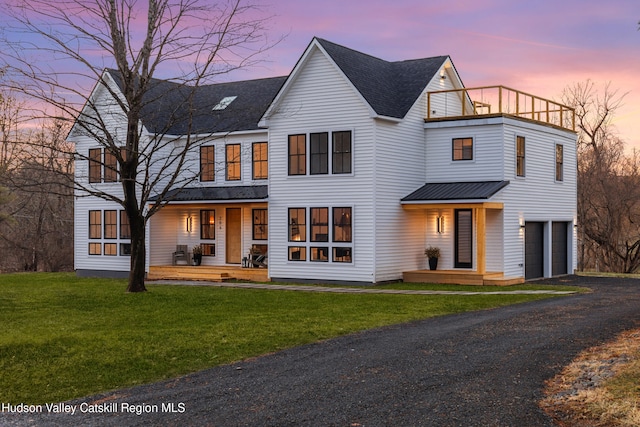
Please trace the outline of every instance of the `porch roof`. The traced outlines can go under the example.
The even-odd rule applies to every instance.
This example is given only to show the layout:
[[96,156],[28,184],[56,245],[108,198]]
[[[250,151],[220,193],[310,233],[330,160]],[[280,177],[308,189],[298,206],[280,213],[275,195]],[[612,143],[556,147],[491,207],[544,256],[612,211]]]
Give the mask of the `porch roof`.
[[427,183],[417,190],[400,200],[402,204],[431,202],[435,203],[442,202],[480,200],[486,200],[508,185],[510,181],[480,181],[476,182],[455,182],[433,183]]
[[[168,192],[164,199],[170,203],[173,202],[214,201],[239,201],[266,200],[268,197],[268,185],[257,185],[255,186],[228,186],[206,187],[190,187],[172,190]],[[158,201],[159,196],[150,197],[150,201]]]

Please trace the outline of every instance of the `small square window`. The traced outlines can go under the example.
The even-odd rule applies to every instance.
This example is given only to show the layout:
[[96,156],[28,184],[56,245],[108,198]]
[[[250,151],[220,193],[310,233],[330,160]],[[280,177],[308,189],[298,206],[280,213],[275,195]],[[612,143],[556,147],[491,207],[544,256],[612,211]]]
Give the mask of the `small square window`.
[[454,138],[452,144],[452,150],[453,152],[452,157],[454,161],[463,160],[473,160],[473,138]]

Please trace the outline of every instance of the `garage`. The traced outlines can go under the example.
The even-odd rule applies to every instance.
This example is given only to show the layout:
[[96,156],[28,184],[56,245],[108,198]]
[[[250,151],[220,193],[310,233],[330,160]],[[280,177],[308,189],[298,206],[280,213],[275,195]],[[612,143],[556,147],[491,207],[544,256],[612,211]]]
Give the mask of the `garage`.
[[568,222],[552,222],[552,276],[567,274],[568,264]]
[[544,276],[544,222],[525,222],[525,279],[530,279],[539,278]]

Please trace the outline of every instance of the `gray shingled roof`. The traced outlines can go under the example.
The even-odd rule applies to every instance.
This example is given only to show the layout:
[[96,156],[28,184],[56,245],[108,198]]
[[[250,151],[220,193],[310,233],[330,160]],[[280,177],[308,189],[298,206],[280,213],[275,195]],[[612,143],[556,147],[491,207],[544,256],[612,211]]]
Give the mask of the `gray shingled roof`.
[[[194,187],[172,190],[168,192],[164,199],[174,202],[179,201],[211,201],[240,200],[260,200],[268,198],[268,185],[256,185],[256,186],[198,187]],[[150,201],[155,201],[159,198],[156,196],[150,198]]]
[[402,119],[449,56],[443,56],[395,62],[389,62],[345,47],[319,38],[315,38],[378,115]]
[[[207,85],[195,88],[164,80],[154,79],[146,96],[142,117],[143,124],[151,133],[164,133],[173,135],[202,134],[259,129],[258,122],[275,97],[287,76],[262,79]],[[238,97],[224,110],[213,111],[213,107],[224,98],[231,96]],[[122,82],[117,71],[109,70],[110,74],[122,89]],[[188,110],[194,111],[193,121],[189,130]]]
[[[164,133],[173,135],[202,134],[259,129],[258,123],[286,80],[287,76],[208,85],[195,88],[165,80],[153,79],[150,89],[146,95],[142,116],[143,125],[152,133]],[[389,62],[322,39],[315,38],[378,115],[396,118],[403,118],[448,57],[444,56],[395,62]],[[238,97],[224,110],[213,111],[213,107],[226,97]],[[123,87],[119,72],[115,70],[107,70],[119,86]],[[193,111],[193,122],[188,121],[188,111]]]
[[508,185],[510,181],[482,181],[478,182],[458,182],[436,183],[428,183],[407,196],[401,199],[402,202],[437,201],[468,200],[486,200]]

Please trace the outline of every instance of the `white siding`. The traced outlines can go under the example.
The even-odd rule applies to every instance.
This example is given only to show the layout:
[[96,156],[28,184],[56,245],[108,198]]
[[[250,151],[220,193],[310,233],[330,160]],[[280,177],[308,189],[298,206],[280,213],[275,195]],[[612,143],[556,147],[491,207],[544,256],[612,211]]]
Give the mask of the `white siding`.
[[[269,173],[270,177],[269,206],[270,275],[274,278],[289,278],[370,282],[374,280],[374,230],[372,193],[374,142],[373,126],[369,109],[347,80],[321,52],[314,48],[304,68],[296,75],[295,80],[283,98],[275,113],[269,120]],[[353,263],[323,263],[288,261],[287,220],[289,207],[353,207]],[[288,134],[342,130],[352,130],[352,174],[288,176]]]

